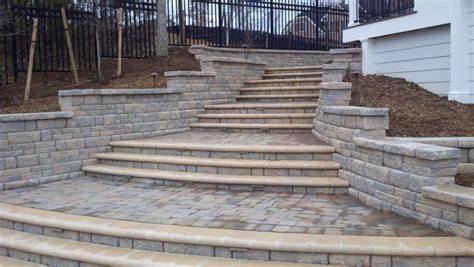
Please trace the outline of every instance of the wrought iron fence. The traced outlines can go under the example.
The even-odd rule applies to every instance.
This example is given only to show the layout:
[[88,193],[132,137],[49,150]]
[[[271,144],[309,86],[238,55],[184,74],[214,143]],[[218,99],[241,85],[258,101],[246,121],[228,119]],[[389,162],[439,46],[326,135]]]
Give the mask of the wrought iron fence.
[[118,47],[117,34],[118,30],[117,19],[119,7],[124,9],[123,45],[122,52],[124,58],[140,58],[155,55],[155,26],[157,19],[156,0],[121,0],[117,1],[101,0],[84,0],[80,1],[72,0],[55,1],[51,0],[1,0],[0,5],[0,35],[0,85],[16,80],[18,73],[26,71],[32,30],[32,22],[34,18],[39,18],[38,36],[33,70],[42,72],[69,71],[70,67],[61,14],[61,7],[65,7],[78,70],[92,70],[96,68],[97,60],[95,32],[99,30],[101,57],[116,57]]
[[175,45],[181,45],[204,44],[212,46],[231,47],[239,47],[246,46],[254,48],[313,50],[327,50],[333,48],[352,47],[356,44],[344,44],[342,40],[342,33],[348,23],[348,10],[344,0],[210,0],[168,0],[168,29],[170,44]]
[[358,0],[358,17],[356,22],[363,23],[367,23],[377,21],[386,18],[398,16],[411,13],[414,11],[414,0]]

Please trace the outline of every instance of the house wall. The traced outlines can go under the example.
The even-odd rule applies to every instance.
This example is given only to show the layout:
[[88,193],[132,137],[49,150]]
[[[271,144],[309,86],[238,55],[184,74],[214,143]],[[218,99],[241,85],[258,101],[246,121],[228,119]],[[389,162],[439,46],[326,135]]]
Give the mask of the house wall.
[[432,92],[443,96],[448,95],[450,88],[450,25],[443,25],[422,30],[408,32],[387,36],[375,38],[365,43],[363,47],[364,53],[363,70],[364,74],[380,74],[395,77],[403,78],[416,83]]

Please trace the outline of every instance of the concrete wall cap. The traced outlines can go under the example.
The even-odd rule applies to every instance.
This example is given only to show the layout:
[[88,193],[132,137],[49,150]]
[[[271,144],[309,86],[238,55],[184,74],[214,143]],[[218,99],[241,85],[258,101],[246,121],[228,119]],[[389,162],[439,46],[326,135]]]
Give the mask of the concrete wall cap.
[[58,94],[60,97],[71,96],[77,96],[98,95],[140,95],[163,94],[168,94],[181,93],[182,89],[155,88],[154,88],[152,89],[85,89],[63,90],[59,91]]
[[347,106],[322,106],[318,108],[320,109],[319,110],[325,113],[335,114],[340,115],[363,116],[384,116],[388,115],[390,109],[386,108],[369,108],[365,107]]
[[39,120],[61,119],[67,118],[71,118],[75,115],[74,114],[73,112],[43,112],[39,113],[28,113],[12,114],[8,114],[0,115],[0,122],[26,121]]
[[329,52],[331,54],[360,54],[362,53],[362,49],[360,48],[338,48],[334,49],[330,49]]
[[320,89],[329,90],[351,90],[352,88],[352,84],[347,82],[323,82],[319,84],[320,88]]
[[165,77],[176,77],[180,76],[191,77],[214,77],[216,76],[216,72],[208,71],[169,71],[164,73]]
[[474,137],[392,137],[391,139],[397,140],[401,140],[415,142],[434,144],[444,146],[460,148],[474,148]]
[[359,146],[382,151],[389,153],[415,157],[426,160],[435,160],[460,159],[460,150],[455,148],[451,148],[434,145],[420,143],[389,139],[390,138],[378,139],[373,139],[360,137],[358,138],[354,138],[354,143]]
[[348,64],[346,63],[332,63],[328,64],[323,64],[322,67],[323,70],[347,70],[348,68]]
[[189,48],[189,52],[195,55],[198,49],[203,49],[211,51],[229,52],[246,53],[267,53],[290,54],[329,54],[329,52],[327,51],[320,51],[298,50],[288,50],[266,49],[261,49],[251,48],[247,49],[241,48],[225,48],[211,47],[204,45],[193,45]]
[[474,188],[470,188],[453,184],[446,184],[448,185],[443,185],[427,187],[422,188],[422,195],[425,197],[445,202],[452,204],[469,208],[474,209]]

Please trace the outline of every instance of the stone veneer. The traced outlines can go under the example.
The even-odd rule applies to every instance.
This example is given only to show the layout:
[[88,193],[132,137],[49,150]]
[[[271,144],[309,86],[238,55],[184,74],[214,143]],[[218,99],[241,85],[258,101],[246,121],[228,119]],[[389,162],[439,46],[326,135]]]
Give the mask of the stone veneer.
[[470,154],[473,146],[473,138],[445,138],[441,139],[395,138],[386,138],[386,131],[389,127],[388,108],[349,107],[351,86],[338,78],[335,82],[328,82],[321,84],[321,97],[314,122],[313,134],[321,141],[334,146],[336,151],[332,159],[341,164],[340,177],[346,179],[350,185],[349,193],[370,206],[417,220],[434,228],[470,239],[474,238],[474,189],[453,185],[459,162],[471,162]]
[[194,45],[188,50],[193,54],[197,56],[205,55],[206,56],[220,56],[236,58],[245,58],[253,60],[258,60],[264,62],[269,67],[288,67],[297,66],[320,65],[328,63],[339,63],[344,65],[352,71],[362,72],[361,57],[361,48],[333,49],[329,51],[312,51],[290,50],[258,49],[230,48],[223,48],[211,47],[203,45]]
[[264,63],[242,59],[211,58],[204,57],[200,60],[204,71],[196,72],[167,72],[168,88],[150,89],[87,89],[59,91],[59,101],[62,112],[55,112],[28,114],[14,114],[0,115],[0,190],[5,190],[76,177],[81,174],[81,167],[95,163],[94,154],[111,150],[109,142],[149,137],[185,131],[189,130],[189,124],[197,121],[196,114],[204,112],[204,105],[233,102],[240,86],[249,78],[260,77],[264,72]]

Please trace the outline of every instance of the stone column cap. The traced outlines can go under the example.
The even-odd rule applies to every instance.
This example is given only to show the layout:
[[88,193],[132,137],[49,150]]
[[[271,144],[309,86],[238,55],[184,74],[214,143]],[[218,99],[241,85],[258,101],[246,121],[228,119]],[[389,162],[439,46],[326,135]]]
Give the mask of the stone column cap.
[[346,82],[323,82],[319,84],[320,88],[320,89],[329,90],[351,90],[352,88],[352,83]]

